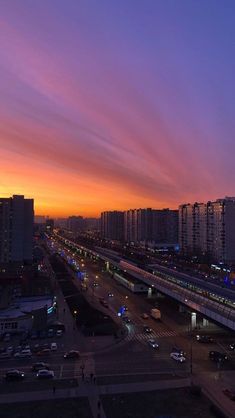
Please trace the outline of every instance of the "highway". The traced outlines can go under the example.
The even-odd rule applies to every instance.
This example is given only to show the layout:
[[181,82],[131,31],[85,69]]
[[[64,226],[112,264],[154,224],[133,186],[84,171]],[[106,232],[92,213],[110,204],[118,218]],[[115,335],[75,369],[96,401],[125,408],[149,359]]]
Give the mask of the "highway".
[[[113,280],[108,272],[104,271],[104,266],[100,260],[96,260],[77,254],[73,256],[78,264],[83,264],[87,275],[88,290],[86,294],[87,298],[95,307],[116,317],[120,306],[127,305],[128,313],[131,323],[126,325],[127,335],[124,341],[103,352],[92,354],[97,376],[136,374],[159,374],[166,373],[183,375],[190,372],[190,356],[192,344],[192,365],[194,371],[217,371],[217,365],[208,359],[208,351],[213,350],[228,352],[229,357],[229,361],[222,366],[223,370],[235,368],[235,353],[228,351],[228,344],[233,341],[233,334],[220,332],[216,336],[214,344],[201,344],[196,341],[195,335],[191,338],[189,334],[189,317],[179,313],[176,304],[170,302],[168,298],[156,299],[162,313],[162,322],[157,322],[150,318],[146,321],[140,317],[143,312],[149,312],[153,304],[153,300],[147,299],[145,295],[133,294]],[[170,354],[175,344],[186,352],[186,360],[185,364],[179,364],[170,358]],[[159,350],[155,350],[149,346],[147,340],[153,336],[159,343]],[[144,325],[149,325],[153,330],[153,334],[148,336],[143,329]],[[98,301],[102,297],[108,301],[108,308],[103,307]],[[74,253],[64,246],[63,251],[70,257]],[[71,270],[75,283],[80,287],[80,282]],[[109,292],[113,293],[114,297],[108,297]],[[97,287],[92,286],[94,282],[98,283]],[[57,248],[62,248],[60,243]]]

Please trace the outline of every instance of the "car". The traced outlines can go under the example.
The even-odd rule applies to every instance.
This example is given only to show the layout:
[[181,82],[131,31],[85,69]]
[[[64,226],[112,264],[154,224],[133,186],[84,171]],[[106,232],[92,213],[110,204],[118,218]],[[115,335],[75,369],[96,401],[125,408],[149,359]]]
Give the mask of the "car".
[[35,353],[39,352],[41,349],[41,348],[40,344],[35,344],[32,348],[32,352]]
[[61,330],[57,330],[56,333],[56,337],[62,337],[63,333],[63,331]]
[[141,316],[142,319],[148,319],[149,317],[150,316],[146,313],[143,313]]
[[99,300],[100,304],[104,306],[104,307],[108,307],[108,303],[104,298],[100,298]]
[[54,372],[52,370],[42,369],[37,372],[37,378],[40,379],[53,379],[54,377]]
[[45,348],[41,350],[42,351],[37,352],[37,356],[46,356],[50,355],[51,351],[49,348]]
[[58,343],[55,342],[51,343],[51,348],[50,346],[51,351],[57,351],[57,344]]
[[224,353],[223,353],[216,351],[210,351],[209,354],[209,358],[213,361],[219,362],[223,362],[228,360],[228,356]]
[[229,345],[229,349],[234,351],[235,349],[235,343],[232,343]]
[[38,372],[40,370],[49,370],[50,368],[49,364],[43,362],[40,362],[33,364],[31,370],[35,372]]
[[186,352],[183,352],[185,351],[181,348],[175,345],[174,347],[173,345],[171,352],[174,352],[179,354],[184,357],[186,356]]
[[155,339],[151,339],[149,340],[148,341],[148,345],[153,348],[155,349],[159,348],[159,346],[156,340]]
[[22,372],[18,370],[12,369],[14,370],[10,370],[6,372],[5,376],[5,380],[8,381],[16,381],[23,380],[25,376],[24,372]]
[[54,336],[54,328],[53,330],[52,328],[48,330],[47,334],[48,338],[50,338]]
[[126,315],[122,316],[122,318],[123,322],[128,323],[132,322],[131,321],[130,318]]
[[63,359],[75,359],[80,358],[80,354],[79,351],[73,350],[70,351],[65,353],[63,357],[65,358]]
[[6,352],[8,353],[13,354],[14,350],[14,346],[9,346],[8,348],[7,346]]
[[3,341],[5,342],[9,342],[10,340],[10,334],[8,333],[7,332],[4,336]]
[[127,306],[125,304],[123,307],[124,311],[128,311],[129,310]]
[[5,352],[0,353],[0,359],[7,359],[11,357],[11,353],[5,351]]
[[198,342],[202,343],[211,344],[209,343],[214,343],[214,339],[211,337],[207,335],[197,335],[196,338]]
[[28,358],[32,357],[32,353],[31,350],[27,349],[23,349],[19,352],[16,352],[14,355],[15,358]]
[[93,287],[98,287],[98,283],[97,282],[93,282]]
[[114,294],[110,292],[109,294],[108,292],[108,297],[114,297]]
[[186,358],[179,353],[177,352],[172,352],[170,355],[170,357],[176,361],[177,361],[181,363],[185,362]]
[[153,331],[150,327],[146,326],[144,326],[143,330],[145,333],[149,333],[148,334],[153,332]]
[[234,390],[226,389],[225,389],[221,392],[223,392],[225,396],[226,396],[233,401],[235,401],[235,392]]

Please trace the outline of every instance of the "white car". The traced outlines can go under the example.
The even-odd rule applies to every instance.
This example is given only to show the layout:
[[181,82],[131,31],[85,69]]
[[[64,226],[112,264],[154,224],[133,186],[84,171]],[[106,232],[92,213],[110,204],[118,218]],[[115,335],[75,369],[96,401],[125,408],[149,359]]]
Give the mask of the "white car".
[[56,337],[62,337],[63,333],[63,331],[61,330],[57,330],[56,335]]
[[31,358],[32,356],[32,352],[30,350],[26,349],[24,350],[23,350],[20,352],[16,352],[14,355],[15,358]]
[[170,355],[171,358],[182,363],[187,359],[179,353],[175,352],[172,352]]
[[50,346],[51,350],[52,351],[57,351],[57,344],[58,343],[54,342],[52,343],[51,344],[51,348]]

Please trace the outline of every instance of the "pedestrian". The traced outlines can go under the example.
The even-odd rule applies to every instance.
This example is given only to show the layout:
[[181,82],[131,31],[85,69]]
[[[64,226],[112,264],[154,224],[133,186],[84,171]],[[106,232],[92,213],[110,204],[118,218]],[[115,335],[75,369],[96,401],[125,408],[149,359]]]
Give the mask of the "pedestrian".
[[93,373],[90,373],[90,380],[92,383],[93,377]]
[[63,312],[65,315],[66,310],[64,307]]
[[85,379],[85,375],[83,371],[82,372],[82,381],[86,380]]
[[97,403],[98,410],[100,410],[101,406],[101,403],[99,399]]
[[53,394],[55,394],[56,389],[54,385],[53,388]]
[[94,376],[93,379],[94,385],[96,382],[96,376]]

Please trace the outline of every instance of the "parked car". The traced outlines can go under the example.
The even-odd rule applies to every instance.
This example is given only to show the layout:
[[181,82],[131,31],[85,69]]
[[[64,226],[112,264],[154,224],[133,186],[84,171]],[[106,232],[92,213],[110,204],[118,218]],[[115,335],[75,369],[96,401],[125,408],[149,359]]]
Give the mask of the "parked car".
[[159,345],[155,339],[152,339],[148,340],[148,345],[153,348],[155,349],[159,348]]
[[51,351],[49,348],[45,348],[41,350],[42,351],[37,352],[37,356],[46,356],[50,355]]
[[51,350],[52,351],[57,351],[57,344],[58,343],[54,342],[52,343],[51,344],[51,348],[50,346]]
[[57,330],[56,333],[56,337],[62,337],[63,333],[63,331],[61,330]]
[[32,348],[32,352],[35,353],[39,352],[41,349],[41,348],[40,344],[35,344]]
[[42,369],[38,371],[37,376],[38,379],[53,379],[54,377],[54,372],[52,370]]
[[15,370],[10,370],[6,372],[5,377],[6,381],[16,381],[23,380],[25,376],[24,372],[19,371],[20,370]]
[[16,352],[14,355],[15,358],[30,358],[32,357],[32,353],[31,350],[27,349],[23,350],[19,352]]
[[65,353],[63,357],[66,359],[75,359],[80,358],[80,353],[78,351],[72,350],[70,351]]
[[114,294],[111,292],[109,292],[108,295],[108,297],[114,297]]
[[0,353],[0,359],[7,359],[11,357],[11,353],[5,351],[5,352]]
[[47,334],[48,338],[50,338],[54,336],[54,328],[53,330],[52,328],[48,330]]
[[186,358],[179,353],[177,352],[172,352],[170,355],[170,357],[176,361],[177,361],[181,363],[185,362]]
[[206,344],[214,343],[214,339],[211,337],[207,335],[197,335],[196,338],[198,342],[203,343],[208,343]]
[[48,370],[50,369],[49,364],[43,362],[40,362],[33,364],[32,369],[32,371],[37,372],[40,370]]
[[216,351],[210,351],[209,354],[209,358],[213,361],[219,362],[223,362],[228,360],[228,356],[224,353],[223,353]]

